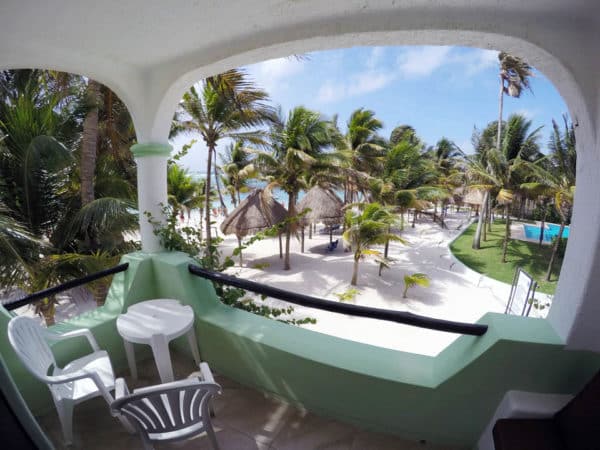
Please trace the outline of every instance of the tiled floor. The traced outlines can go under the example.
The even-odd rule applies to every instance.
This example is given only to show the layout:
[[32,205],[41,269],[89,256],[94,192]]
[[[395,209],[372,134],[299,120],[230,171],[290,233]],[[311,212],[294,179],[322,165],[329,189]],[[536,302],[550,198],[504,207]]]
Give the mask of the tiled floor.
[[[213,423],[221,450],[305,450],[320,449],[335,450],[454,450],[447,447],[433,446],[429,444],[403,440],[393,436],[365,431],[353,426],[314,415],[273,399],[221,376],[215,374],[216,381],[223,387],[223,394],[214,400],[215,416]],[[97,398],[76,406],[74,416],[75,448],[88,450],[103,449],[117,450],[126,449],[143,449],[138,436],[128,434],[119,422],[110,415],[103,399]],[[54,411],[38,420],[58,449],[64,448],[57,415]],[[139,364],[140,379],[135,384],[126,376],[129,389],[157,383],[157,374],[152,359]],[[179,443],[155,445],[156,449],[202,450],[212,448],[204,435],[197,438]],[[196,369],[192,363],[176,357],[174,363],[175,375],[177,379],[186,377]]]

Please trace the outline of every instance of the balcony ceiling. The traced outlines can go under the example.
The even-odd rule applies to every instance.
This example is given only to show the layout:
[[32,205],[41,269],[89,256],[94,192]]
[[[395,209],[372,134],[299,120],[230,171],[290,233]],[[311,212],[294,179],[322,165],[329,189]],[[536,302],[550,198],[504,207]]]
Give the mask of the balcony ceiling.
[[253,41],[254,37],[286,29],[297,35],[296,27],[307,27],[305,31],[324,32],[347,21],[367,22],[367,17],[385,16],[389,27],[417,14],[424,19],[434,11],[449,27],[467,17],[493,13],[517,24],[532,21],[557,20],[580,31],[582,26],[591,28],[600,21],[596,0],[505,0],[501,2],[494,0],[380,1],[334,0],[326,2],[319,0],[215,0],[211,1],[191,0],[178,0],[167,2],[160,0],[108,0],[101,2],[74,0],[37,1],[5,0],[0,3],[0,55],[2,64],[16,66],[36,62],[40,56],[46,55],[58,61],[74,61],[83,66],[86,62],[97,61],[125,67],[151,71],[164,64],[183,59],[194,59],[198,53],[217,56],[225,56],[243,42]]
[[572,52],[574,41],[579,50],[598,37],[596,30],[600,21],[596,0],[505,0],[501,2],[494,0],[392,0],[384,1],[354,0],[204,0],[108,0],[104,1],[74,0],[37,1],[3,0],[0,4],[0,68],[49,68],[87,75],[112,87],[130,107],[140,138],[161,139],[165,134],[175,106],[183,91],[196,80],[229,68],[270,58],[320,49],[358,45],[388,44],[459,44],[515,50],[514,45],[492,38],[485,40],[482,36],[506,36],[526,41],[556,55],[568,67],[579,67],[595,81],[597,59],[585,57],[585,52]]

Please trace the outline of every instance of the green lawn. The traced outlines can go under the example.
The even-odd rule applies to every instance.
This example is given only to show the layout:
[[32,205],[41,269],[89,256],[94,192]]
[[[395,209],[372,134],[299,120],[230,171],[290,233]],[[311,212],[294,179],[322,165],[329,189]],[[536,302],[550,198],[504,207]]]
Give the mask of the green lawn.
[[[481,250],[475,250],[471,248],[477,224],[474,223],[457,239],[450,246],[452,252],[459,260],[472,269],[502,282],[511,283],[517,266],[519,266],[533,276],[539,284],[538,291],[550,294],[554,294],[557,282],[558,276],[554,271],[550,282],[545,281],[545,275],[552,250],[551,246],[544,245],[540,248],[537,244],[512,239],[509,243],[506,263],[501,263],[502,247],[502,242],[504,235],[504,221],[495,221],[492,232],[488,234],[487,242],[481,241]],[[555,263],[555,267],[559,267],[563,263],[560,259]]]

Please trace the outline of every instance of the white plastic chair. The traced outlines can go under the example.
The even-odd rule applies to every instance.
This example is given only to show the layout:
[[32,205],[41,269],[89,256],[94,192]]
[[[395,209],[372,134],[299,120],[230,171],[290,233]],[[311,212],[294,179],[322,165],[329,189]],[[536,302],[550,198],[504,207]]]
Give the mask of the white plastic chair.
[[[28,370],[38,379],[48,385],[57,410],[66,444],[72,444],[73,437],[72,430],[73,409],[75,405],[93,397],[102,396],[109,404],[114,400],[110,392],[115,386],[115,380],[112,366],[106,351],[100,350],[94,337],[89,329],[82,329],[60,334],[56,333],[44,328],[31,318],[25,317],[15,317],[8,323],[8,335],[10,343],[18,356]],[[55,358],[47,341],[53,341],[62,340],[83,335],[88,340],[93,352],[69,363],[62,368],[58,367]]]
[[[117,399],[111,404],[111,411],[113,415],[121,415],[127,418],[137,429],[142,439],[145,450],[150,450],[154,449],[152,442],[167,442],[178,441],[194,437],[206,432],[214,449],[220,449],[212,426],[209,409],[212,397],[221,392],[221,386],[211,381],[203,381],[199,378],[193,378],[137,389],[130,394],[122,377],[117,380],[116,395]],[[202,374],[205,379],[213,379],[206,363],[201,363],[200,368]]]

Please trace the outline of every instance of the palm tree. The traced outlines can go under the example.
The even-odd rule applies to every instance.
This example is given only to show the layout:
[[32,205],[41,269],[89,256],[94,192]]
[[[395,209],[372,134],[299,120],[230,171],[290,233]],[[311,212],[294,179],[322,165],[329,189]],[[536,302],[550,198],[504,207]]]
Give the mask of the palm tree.
[[570,218],[574,198],[576,182],[576,142],[573,124],[569,122],[567,117],[563,115],[564,131],[560,130],[557,124],[553,119],[553,130],[548,147],[550,151],[548,156],[528,166],[535,181],[524,183],[522,187],[554,199],[553,205],[561,220],[560,228],[555,240],[545,279],[550,280],[553,268],[566,224]]
[[506,257],[510,235],[510,212],[509,207],[513,199],[514,190],[521,185],[525,175],[524,169],[527,164],[537,159],[540,155],[538,142],[540,127],[530,132],[531,122],[522,116],[514,114],[509,117],[503,137],[502,145],[499,150],[495,148],[487,149],[483,157],[471,159],[468,163],[468,173],[472,181],[472,188],[485,189],[484,208],[487,204],[486,199],[491,190],[497,192],[496,199],[498,203],[504,206],[505,220],[505,236],[503,244],[502,263],[506,262]]
[[25,226],[35,236],[50,235],[55,223],[59,221],[64,204],[64,198],[61,194],[68,183],[67,175],[74,165],[73,154],[62,142],[72,142],[74,133],[72,121],[64,116],[64,108],[59,107],[59,97],[51,92],[45,91],[42,78],[38,71],[2,72],[2,81],[0,85],[0,136],[4,136],[0,150],[0,177],[4,182],[0,199],[4,204],[14,219]]
[[501,139],[503,108],[503,99],[505,93],[515,98],[519,98],[524,88],[531,89],[529,79],[533,74],[531,66],[521,58],[509,54],[501,51],[498,55],[500,66],[500,70],[499,74],[500,80],[499,105],[499,116],[497,124],[497,129],[496,148],[500,149]]
[[375,117],[375,112],[361,108],[353,111],[347,123],[347,131],[343,135],[337,126],[337,119],[333,120],[335,146],[344,163],[345,169],[345,192],[349,202],[355,201],[359,190],[365,191],[367,187],[368,175],[376,175],[382,172],[383,166],[383,159],[385,148],[385,141],[376,133],[383,128],[383,123]]
[[248,192],[247,180],[257,175],[256,166],[252,163],[251,154],[244,150],[242,143],[238,141],[234,144],[230,144],[226,149],[225,155],[221,155],[222,169],[225,175],[226,185],[231,187],[231,197],[234,207],[241,202],[241,198],[240,194],[243,192]]
[[[252,128],[259,126],[270,120],[273,116],[273,108],[265,103],[269,95],[264,91],[255,87],[242,70],[234,69],[222,74],[210,77],[203,81],[199,91],[194,85],[189,91],[185,93],[175,117],[171,132],[172,136],[184,133],[197,133],[201,135],[208,149],[206,177],[205,221],[206,231],[206,250],[210,253],[211,245],[210,193],[211,187],[211,171],[216,152],[217,145],[220,140],[227,137],[240,140],[247,140],[253,142],[261,142],[262,133]],[[219,189],[220,202],[224,207],[224,202]]]
[[399,218],[387,208],[377,203],[359,203],[354,205],[351,209],[347,210],[345,219],[348,227],[343,236],[344,241],[349,245],[354,253],[354,261],[351,285],[357,286],[358,269],[360,260],[368,255],[374,256],[379,262],[387,265],[387,261],[382,257],[381,252],[371,249],[372,246],[385,244],[386,242],[395,241],[405,243],[405,241],[395,234],[389,231],[397,222]]
[[98,137],[98,105],[99,101],[100,85],[95,81],[89,78],[85,95],[86,110],[87,109],[83,123],[83,130],[81,147],[80,168],[81,190],[81,201],[82,207],[94,200],[95,196],[94,189],[94,181],[96,165]]
[[184,216],[184,212],[188,211],[188,217],[191,209],[198,205],[198,197],[202,195],[199,189],[199,183],[195,182],[189,174],[187,169],[181,167],[173,163],[169,165],[167,174],[168,196],[168,201],[172,208],[172,214],[177,217],[178,213],[182,219]]
[[256,160],[260,170],[271,182],[272,186],[277,185],[288,194],[288,218],[289,222],[286,228],[286,236],[284,270],[290,270],[289,252],[291,235],[298,224],[293,223],[296,213],[296,202],[299,191],[308,187],[307,179],[309,170],[313,173],[326,169],[328,156],[322,152],[331,142],[331,134],[330,123],[322,117],[319,113],[300,106],[293,109],[289,112],[287,120],[280,116],[272,125],[270,131],[270,137],[272,152],[255,152],[257,156]]

